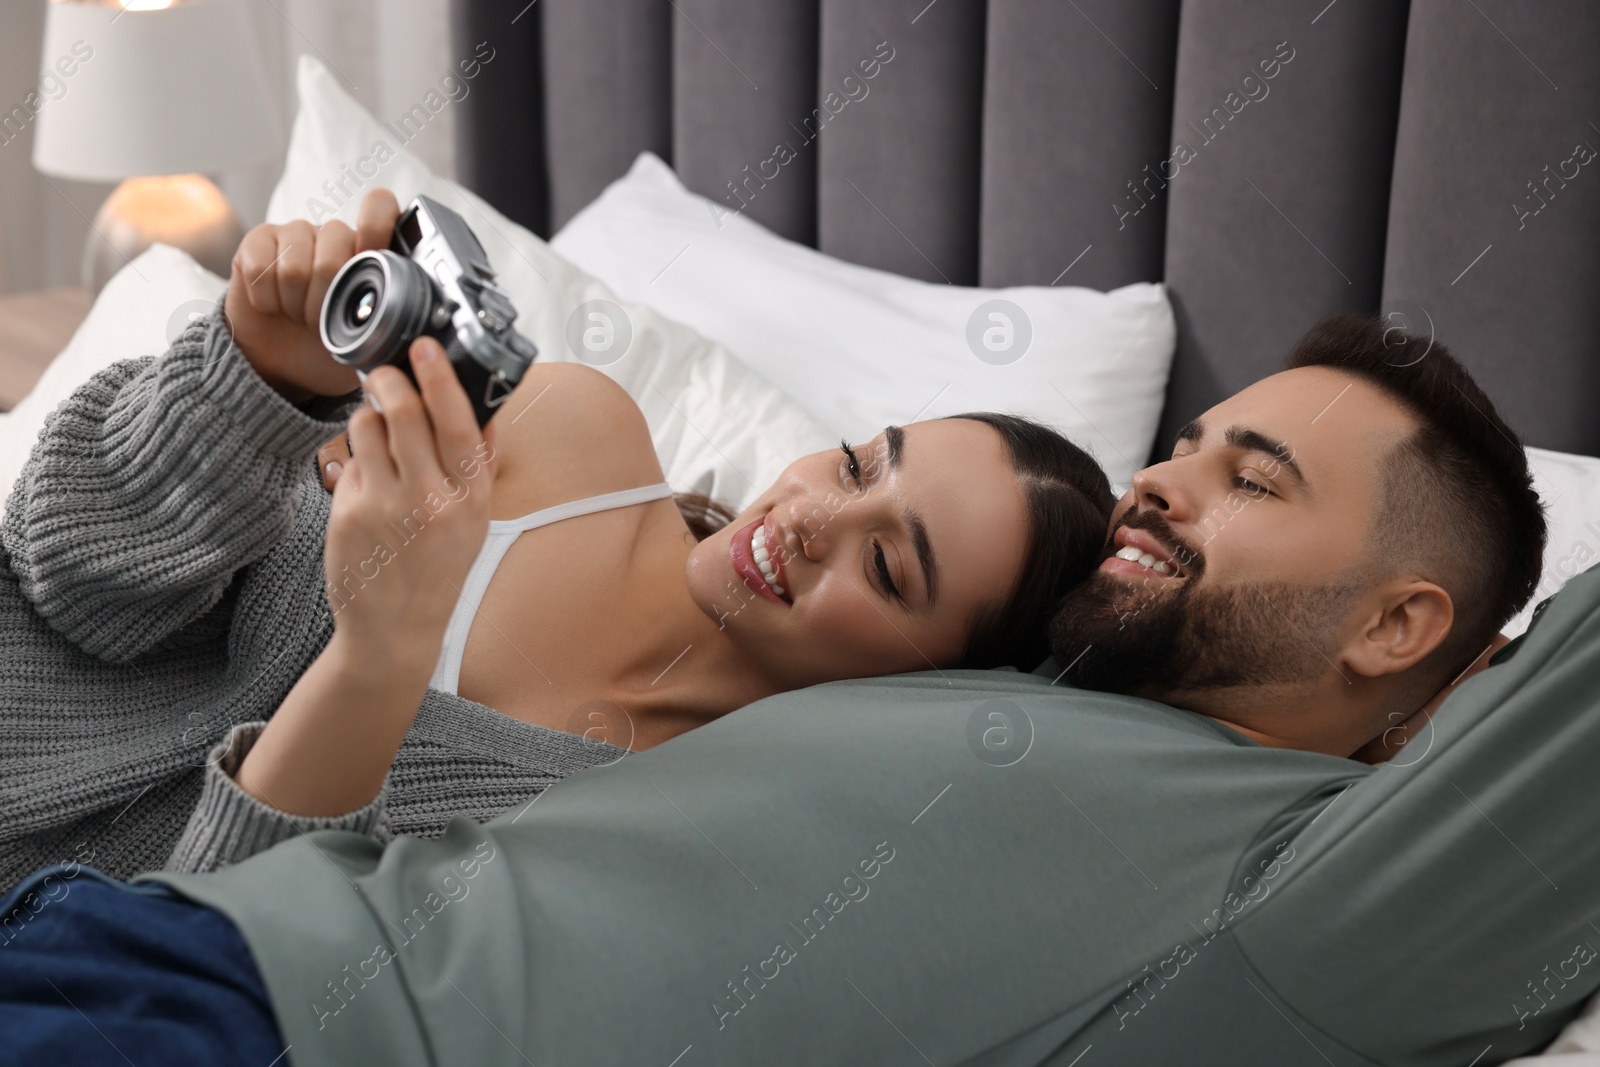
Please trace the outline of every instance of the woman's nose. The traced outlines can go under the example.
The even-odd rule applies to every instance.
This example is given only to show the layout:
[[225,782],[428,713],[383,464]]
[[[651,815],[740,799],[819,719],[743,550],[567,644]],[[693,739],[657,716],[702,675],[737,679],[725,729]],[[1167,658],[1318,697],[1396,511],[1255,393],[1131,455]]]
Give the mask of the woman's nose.
[[785,524],[785,548],[792,555],[803,555],[809,562],[819,562],[825,558],[827,539],[832,537],[827,531],[827,522],[816,523],[813,519],[813,509],[807,509],[798,515],[792,515],[790,521]]
[[811,498],[803,498],[791,504],[779,525],[784,535],[785,547],[792,555],[802,554],[811,562],[820,562],[825,559],[831,546],[835,543],[851,520],[848,511],[856,503],[852,500],[845,500],[839,508],[831,507],[828,501]]

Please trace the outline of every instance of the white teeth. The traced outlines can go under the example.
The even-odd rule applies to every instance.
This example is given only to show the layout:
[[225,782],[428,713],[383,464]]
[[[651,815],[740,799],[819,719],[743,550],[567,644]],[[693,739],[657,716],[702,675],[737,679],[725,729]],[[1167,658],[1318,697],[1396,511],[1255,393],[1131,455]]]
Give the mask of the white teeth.
[[763,577],[767,583],[780,597],[785,595],[785,590],[778,582],[776,571],[772,564],[765,546],[764,525],[760,525],[753,533],[751,540],[751,552]]
[[1115,558],[1137,563],[1155,571],[1164,576],[1171,576],[1177,573],[1176,566],[1164,560],[1159,560],[1151,554],[1143,551],[1133,546],[1126,546],[1115,552]]

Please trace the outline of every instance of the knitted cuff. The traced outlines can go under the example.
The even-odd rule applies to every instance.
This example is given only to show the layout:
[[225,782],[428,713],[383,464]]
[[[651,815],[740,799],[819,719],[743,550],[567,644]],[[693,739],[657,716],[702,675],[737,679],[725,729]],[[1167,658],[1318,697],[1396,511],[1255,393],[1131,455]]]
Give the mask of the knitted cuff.
[[267,723],[251,722],[234,726],[227,740],[211,749],[201,795],[184,831],[167,862],[165,870],[188,872],[211,871],[239,862],[299,834],[317,830],[346,830],[371,836],[383,843],[393,839],[384,815],[390,783],[387,774],[378,794],[368,805],[344,815],[329,817],[294,816],[266,805],[241,789],[234,778],[245,757]]
[[297,407],[265,382],[232,339],[223,308],[222,300],[210,314],[192,323],[172,345],[168,358],[186,371],[199,370],[201,387],[210,394],[209,404],[234,419],[254,447],[271,455],[295,459],[313,456],[322,443],[343,429],[351,406],[361,398],[357,391],[338,398],[316,397]]

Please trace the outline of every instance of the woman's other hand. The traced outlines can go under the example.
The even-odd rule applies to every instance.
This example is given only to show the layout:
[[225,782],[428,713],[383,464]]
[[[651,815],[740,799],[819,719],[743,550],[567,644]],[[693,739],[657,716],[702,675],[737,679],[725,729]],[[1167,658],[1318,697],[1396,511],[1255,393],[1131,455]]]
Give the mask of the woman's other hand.
[[325,543],[325,573],[329,602],[335,617],[335,640],[400,665],[420,662],[431,671],[462,584],[487,532],[495,458],[491,440],[479,432],[471,404],[441,346],[429,337],[412,344],[409,354],[421,393],[397,367],[381,366],[367,375],[364,388],[382,410],[362,406],[349,422],[349,453],[336,477]]
[[353,456],[349,442],[349,435],[347,431],[339,434],[325,442],[319,449],[317,455],[317,462],[324,486],[330,493],[334,491],[345,466]]
[[339,397],[360,384],[354,370],[334,360],[321,343],[319,323],[322,303],[334,275],[356,252],[387,248],[400,211],[395,196],[387,189],[374,189],[363,198],[356,230],[335,219],[318,228],[303,220],[257,226],[246,235],[234,256],[224,309],[233,338],[258,374],[286,399],[298,404],[318,395]]
[[[1461,683],[1486,668],[1493,655],[1511,641],[1503,634],[1497,634],[1489,646],[1458,676],[1439,690],[1421,709],[1391,726],[1348,758],[1374,765],[1390,760],[1429,723],[1439,708]],[[1404,714],[1396,711],[1392,716]]]

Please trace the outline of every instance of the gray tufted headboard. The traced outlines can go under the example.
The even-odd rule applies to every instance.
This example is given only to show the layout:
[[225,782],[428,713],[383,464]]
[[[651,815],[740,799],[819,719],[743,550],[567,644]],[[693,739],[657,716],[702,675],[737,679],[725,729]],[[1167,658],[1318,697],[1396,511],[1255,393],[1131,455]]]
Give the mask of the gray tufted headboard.
[[[750,199],[747,214],[779,233],[848,260],[955,285],[1075,284],[1105,289],[1140,280],[1165,280],[1177,308],[1180,338],[1157,452],[1188,417],[1276,368],[1288,347],[1319,315],[1338,308],[1397,314],[1396,322],[1436,336],[1464,359],[1530,445],[1600,455],[1600,164],[1600,5],[1582,0],[1089,0],[483,0],[454,0],[457,44],[488,40],[512,61],[494,63],[461,106],[459,154],[464,182],[536,232],[550,234],[648,148],[671,162],[691,189],[738,206],[731,188],[785,142],[796,155]],[[895,56],[866,89],[844,80],[885,41]],[[815,135],[814,109],[838,110]]]

